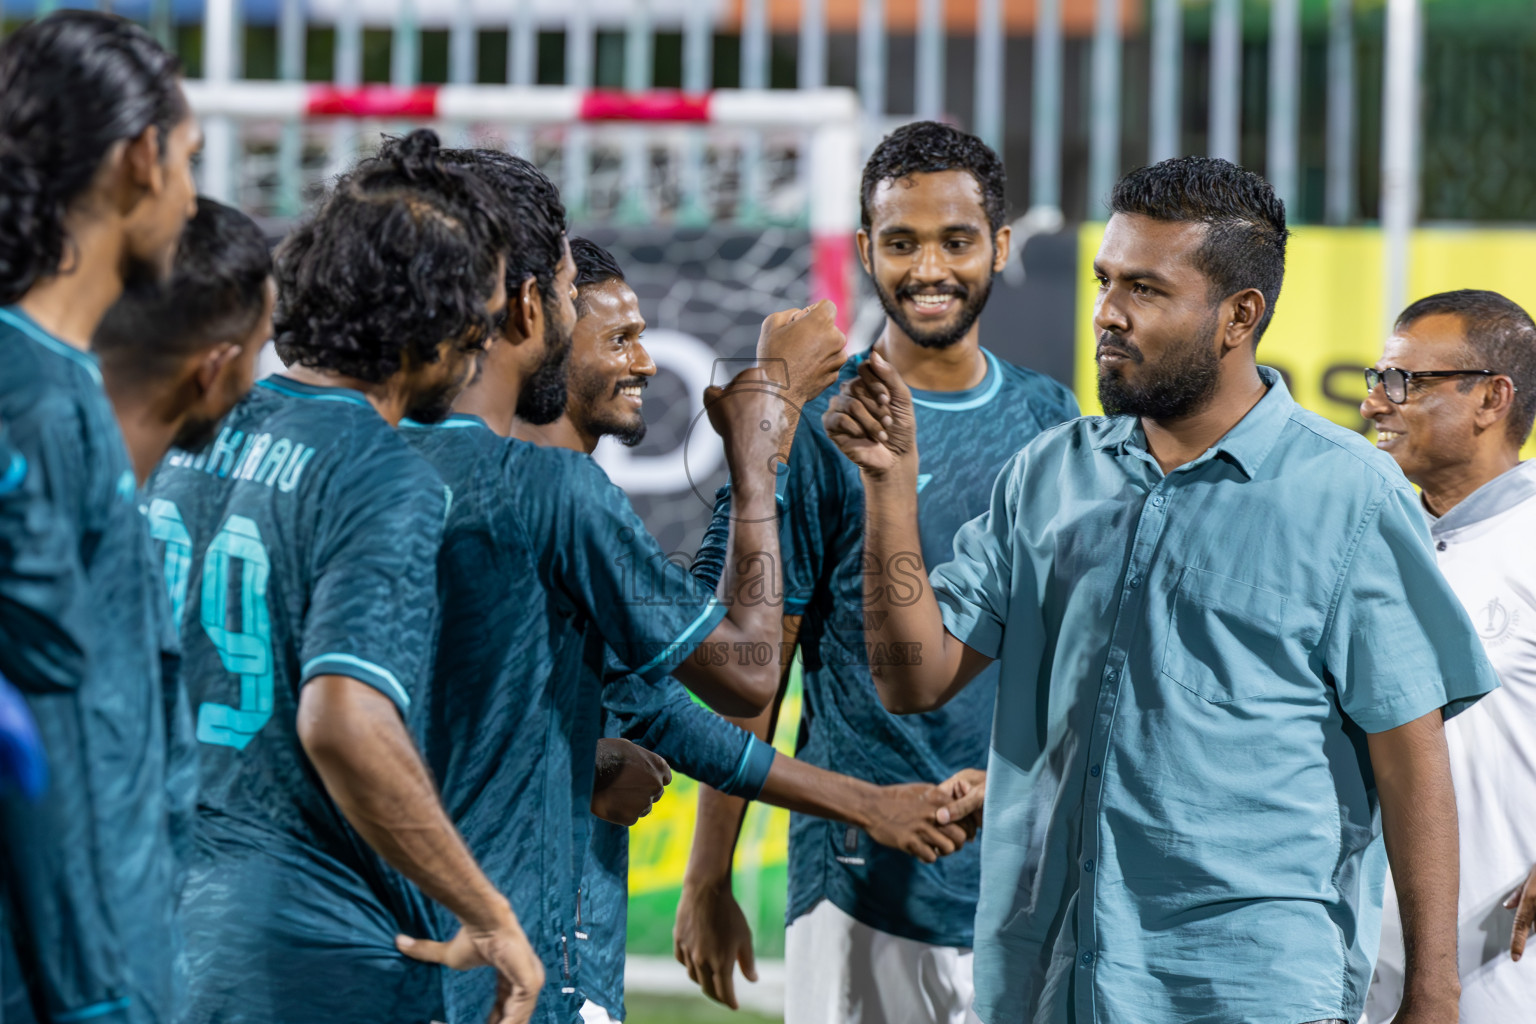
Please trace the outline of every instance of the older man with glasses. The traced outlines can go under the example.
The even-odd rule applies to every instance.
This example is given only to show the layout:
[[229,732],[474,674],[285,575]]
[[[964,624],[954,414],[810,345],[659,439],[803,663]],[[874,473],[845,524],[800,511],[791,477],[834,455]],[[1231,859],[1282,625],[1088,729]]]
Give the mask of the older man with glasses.
[[[1527,1019],[1536,1000],[1536,962],[1520,962],[1536,903],[1536,753],[1536,574],[1536,460],[1521,462],[1518,455],[1536,417],[1536,325],[1522,307],[1494,292],[1467,290],[1431,295],[1402,312],[1376,366],[1365,369],[1368,392],[1360,413],[1375,426],[1377,447],[1392,455],[1411,482],[1418,486],[1440,567],[1470,615],[1503,686],[1446,725],[1460,832],[1459,964],[1461,980],[1460,1021],[1469,1024]],[[1402,997],[1403,932],[1392,887],[1388,884],[1380,958],[1367,1003],[1366,1022],[1390,1020]]]

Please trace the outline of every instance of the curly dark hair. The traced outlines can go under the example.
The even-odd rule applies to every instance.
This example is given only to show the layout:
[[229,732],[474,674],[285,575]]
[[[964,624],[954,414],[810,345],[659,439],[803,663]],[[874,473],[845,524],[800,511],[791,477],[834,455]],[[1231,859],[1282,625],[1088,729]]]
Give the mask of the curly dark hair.
[[570,247],[576,270],[575,285],[577,290],[576,311],[578,318],[586,315],[588,311],[582,291],[588,286],[604,284],[610,281],[625,281],[625,276],[620,266],[609,251],[591,240],[580,236],[570,238]]
[[543,304],[548,308],[553,301],[553,279],[563,256],[567,214],[555,184],[529,161],[499,149],[443,150],[442,159],[448,164],[464,168],[489,186],[503,207],[503,215],[508,225],[509,245],[506,267],[506,281],[510,298],[528,277],[534,278]]
[[325,369],[371,382],[385,381],[401,369],[408,354],[415,363],[435,363],[440,343],[458,339],[467,347],[477,347],[494,326],[484,307],[495,289],[499,259],[507,247],[507,232],[499,200],[480,179],[443,161],[438,136],[424,128],[394,142],[342,178],[314,217],[289,235],[276,255],[279,296],[274,316],[275,346],[285,363]]
[[69,243],[64,226],[67,211],[90,187],[105,156],[117,141],[137,138],[150,127],[158,127],[162,154],[167,134],[189,114],[178,84],[180,64],[140,27],[120,17],[93,11],[61,11],[19,29],[0,44],[0,305],[22,298],[39,280],[54,275],[64,261]]
[[860,195],[861,224],[866,230],[872,227],[870,204],[876,190],[883,182],[907,178],[915,174],[957,170],[969,172],[976,181],[982,196],[983,207],[994,234],[1006,224],[1006,173],[998,154],[977,137],[940,122],[920,121],[899,127],[879,143],[864,167]]
[[1213,306],[1231,295],[1252,287],[1262,292],[1267,310],[1253,333],[1257,345],[1274,314],[1283,281],[1288,233],[1284,203],[1265,179],[1226,160],[1186,155],[1131,172],[1115,185],[1109,204],[1112,213],[1140,215],[1166,222],[1197,222],[1207,225],[1206,237],[1193,257],[1196,267],[1210,282],[1210,300]]
[[105,315],[92,338],[92,349],[117,377],[133,381],[160,380],[189,356],[219,343],[244,341],[262,316],[273,265],[267,239],[256,223],[244,213],[206,197],[199,197],[196,215],[188,221],[179,242],[170,279],[164,283],[146,282],[130,286]]
[[[1536,418],[1536,324],[1524,308],[1501,294],[1485,290],[1463,289],[1428,296],[1415,301],[1398,316],[1394,329],[1399,331],[1430,315],[1447,314],[1460,317],[1464,338],[1463,364],[1469,368],[1490,369],[1511,379],[1515,393],[1506,423],[1509,439],[1518,447],[1529,436]],[[1465,393],[1483,378],[1469,376],[1460,379],[1458,386]]]

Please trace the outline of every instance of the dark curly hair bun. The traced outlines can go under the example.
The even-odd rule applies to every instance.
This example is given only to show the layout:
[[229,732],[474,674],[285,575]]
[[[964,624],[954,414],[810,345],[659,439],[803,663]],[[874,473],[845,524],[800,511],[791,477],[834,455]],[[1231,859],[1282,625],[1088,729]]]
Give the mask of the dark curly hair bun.
[[386,149],[387,156],[394,160],[408,179],[415,180],[420,176],[431,174],[442,167],[438,158],[441,151],[440,138],[433,129],[416,129],[399,140],[391,140]]
[[161,141],[188,113],[178,86],[179,64],[146,31],[121,17],[93,11],[66,10],[23,27],[0,43],[0,305],[19,301],[39,280],[56,274],[67,256],[65,219],[70,207],[88,191],[105,156],[117,141],[136,138],[150,127],[158,127]]
[[422,129],[386,143],[377,156],[363,161],[339,181],[313,218],[290,234],[276,256],[279,297],[274,316],[275,344],[284,362],[328,370],[370,382],[383,382],[404,367],[407,353],[415,364],[435,362],[443,341],[479,344],[492,327],[484,306],[496,289],[499,261],[509,241],[499,202],[490,187],[473,175],[442,160],[439,139],[432,130]]

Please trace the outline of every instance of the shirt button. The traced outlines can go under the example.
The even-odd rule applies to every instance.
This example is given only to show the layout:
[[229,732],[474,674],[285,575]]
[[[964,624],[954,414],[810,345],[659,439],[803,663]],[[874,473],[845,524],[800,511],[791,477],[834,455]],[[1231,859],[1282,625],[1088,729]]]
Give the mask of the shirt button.
[[1438,551],[1443,551],[1447,550],[1448,546],[1447,542],[1442,540],[1437,543],[1436,547]]
[[1090,858],[1084,862],[1083,868],[1086,873],[1092,873],[1095,865],[1094,859]]
[[1095,957],[1093,951],[1086,951],[1081,954],[1080,962],[1083,967],[1088,967],[1092,966]]
[[1162,496],[1157,496],[1152,499],[1155,507],[1162,507],[1165,503],[1165,498]]
[[1132,576],[1128,581],[1130,588],[1135,589],[1139,587],[1141,580],[1139,576]]
[[1090,767],[1089,772],[1090,776],[1096,778],[1101,774],[1101,766],[1097,764]]
[[1109,668],[1106,672],[1105,679],[1112,684],[1117,678],[1118,674],[1117,670],[1113,668]]

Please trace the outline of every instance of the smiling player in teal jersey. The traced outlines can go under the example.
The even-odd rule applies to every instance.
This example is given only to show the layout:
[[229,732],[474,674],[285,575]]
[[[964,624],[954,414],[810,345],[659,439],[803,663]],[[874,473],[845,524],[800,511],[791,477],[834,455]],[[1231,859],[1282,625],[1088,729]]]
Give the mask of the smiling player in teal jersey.
[[[592,799],[593,821],[578,814],[579,824],[590,824],[575,931],[579,967],[574,974],[586,1024],[622,1020],[627,906],[628,826],[647,812],[667,779],[667,763],[724,792],[803,812],[861,824],[878,842],[931,859],[937,851],[949,854],[966,840],[959,825],[938,825],[935,813],[948,802],[945,788],[919,783],[881,787],[776,755],[768,744],[694,701],[682,685],[670,677],[657,684],[619,670],[608,675],[599,695],[605,707],[605,741],[622,760],[616,779]],[[631,446],[645,437],[642,396],[655,367],[639,338],[645,327],[637,297],[610,254],[586,238],[570,241],[576,272],[578,321],[573,336],[566,412],[547,425],[515,424],[518,438],[590,454],[604,435]],[[719,566],[702,562],[695,571],[712,583]],[[724,551],[724,536],[706,542],[711,551]],[[663,756],[659,766],[647,750]]]
[[[565,367],[575,320],[572,264],[552,188],[531,165],[501,153],[471,151],[456,157],[504,196],[509,222],[523,226],[508,252],[510,312],[505,330],[493,341],[480,377],[455,404],[455,415],[439,427],[410,429],[408,437],[455,491],[439,565],[443,628],[431,694],[422,714],[423,745],[457,825],[524,919],[550,977],[537,1018],[565,1024],[578,1006],[570,966],[576,885],[575,821],[587,814],[601,706],[583,698],[588,644],[600,637],[623,668],[653,683],[673,672],[709,702],[738,713],[767,705],[777,681],[778,665],[752,657],[763,646],[776,651],[780,595],[759,593],[761,583],[778,569],[778,545],[773,528],[773,463],[792,436],[794,414],[807,392],[819,392],[834,375],[843,342],[828,304],[768,318],[758,352],[777,374],[754,368],[710,398],[710,422],[724,437],[727,462],[748,510],[730,537],[730,567],[716,592],[668,560],[625,497],[586,454],[510,439],[514,418],[545,424],[561,414],[566,398]],[[452,1024],[478,1020],[489,995],[479,978],[450,977],[447,1006]]]
[[36,803],[0,798],[0,861],[7,917],[0,938],[0,980],[6,1021],[91,1019],[105,1024],[169,1022],[175,1010],[175,871],[167,798],[166,681],[162,676],[158,585],[129,458],[88,345],[102,314],[132,281],[164,280],[195,199],[190,160],[202,137],[181,90],[177,62],[138,27],[111,15],[68,10],[25,26],[0,43],[0,365],[0,419],[15,450],[11,493],[0,519],[0,671],[20,688],[41,732],[51,781]]
[[451,494],[392,428],[405,412],[427,421],[445,415],[505,311],[501,256],[506,232],[493,199],[475,179],[442,163],[435,134],[420,130],[343,178],[313,220],[297,229],[277,255],[276,347],[290,369],[257,385],[202,450],[173,452],[152,481],[150,519],[164,550],[182,625],[185,675],[196,710],[202,769],[196,856],[184,900],[192,995],[182,1020],[284,1024],[354,1020],[425,1021],[441,1008],[440,971],[401,954],[430,923],[420,897],[391,866],[445,908],[463,927],[435,960],[463,969],[491,963],[505,990],[493,1020],[524,1022],[543,976],[506,901],[486,879],[447,818],[403,719],[425,683],[436,628],[435,560]]
[[[926,121],[898,129],[877,147],[863,172],[859,253],[888,317],[876,347],[914,381],[923,456],[920,503],[924,557],[945,555],[956,529],[986,508],[996,471],[1042,430],[1078,414],[1068,389],[1037,373],[1007,364],[980,346],[978,319],[995,275],[1009,258],[1001,162],[982,142],[951,127]],[[872,682],[863,637],[863,505],[858,473],[827,438],[820,422],[835,386],[807,405],[784,487],[781,535],[786,557],[785,640],[798,643],[804,662],[804,712],[796,758],[878,784],[951,780],[956,793],[975,802],[987,752],[997,672],[984,673],[939,713],[900,718],[884,710]],[[796,814],[790,836],[786,1024],[817,1024],[826,1020],[955,1022],[969,1013],[971,928],[978,894],[978,851],[974,845],[932,863],[880,845],[857,826]],[[678,953],[709,995],[731,1002],[733,965],[751,956],[751,936],[730,892],[730,863],[745,802],[702,788],[698,829],[677,917]],[[898,645],[868,654],[880,660],[913,656]],[[863,353],[847,362],[839,379],[854,375]],[[767,718],[749,724],[766,736]],[[731,514],[727,497],[716,516]],[[922,571],[914,554],[908,571]]]

